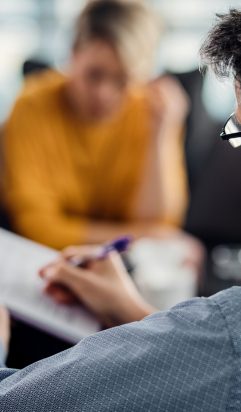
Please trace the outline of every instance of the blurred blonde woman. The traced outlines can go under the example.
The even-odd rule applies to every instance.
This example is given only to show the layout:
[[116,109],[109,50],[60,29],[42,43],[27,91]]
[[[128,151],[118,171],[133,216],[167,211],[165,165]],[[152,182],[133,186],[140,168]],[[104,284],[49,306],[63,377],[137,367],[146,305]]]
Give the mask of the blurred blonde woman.
[[179,85],[169,77],[151,81],[160,32],[159,26],[151,11],[141,2],[110,0],[90,1],[80,15],[76,24],[71,60],[67,72],[63,73],[52,70],[30,76],[26,82],[6,123],[4,145],[6,166],[5,181],[5,198],[14,230],[27,237],[59,249],[71,244],[92,243],[102,242],[127,232],[137,236],[164,236],[169,228],[181,225],[186,205],[186,180],[183,159],[183,125],[187,112],[187,100]]

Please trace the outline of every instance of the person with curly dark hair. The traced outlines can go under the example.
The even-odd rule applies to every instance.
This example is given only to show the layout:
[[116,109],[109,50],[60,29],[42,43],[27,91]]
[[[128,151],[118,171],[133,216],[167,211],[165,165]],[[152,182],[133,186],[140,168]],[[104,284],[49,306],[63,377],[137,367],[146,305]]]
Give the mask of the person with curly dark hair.
[[204,71],[207,67],[211,67],[215,74],[220,78],[228,77],[232,76],[234,81],[234,85],[237,103],[237,106],[235,111],[230,117],[224,126],[221,136],[224,140],[228,140],[235,148],[241,145],[241,11],[232,8],[228,14],[217,14],[218,21],[210,31],[201,48],[200,53]]
[[[0,335],[3,343],[0,358],[0,412],[16,411],[23,412],[75,412],[125,411],[132,412],[208,412],[241,411],[241,287],[235,287],[208,298],[197,298],[180,304],[168,311],[155,313],[143,319],[101,332],[82,341],[73,348],[48,359],[43,360],[21,371],[11,370],[4,367],[4,351],[7,347],[9,339],[7,312],[0,308]],[[59,262],[48,275],[56,281],[61,282],[80,298],[82,293],[88,294],[88,284],[94,283],[99,291],[98,298],[88,295],[96,307],[103,307],[104,302],[107,317],[113,316],[113,308],[117,309],[118,316],[122,312],[122,323],[126,322],[126,311],[119,306],[124,299],[127,303],[126,309],[134,304],[138,313],[142,304],[127,275],[118,255],[112,254],[104,261],[94,264],[86,270],[72,268],[65,262]],[[212,66],[218,75],[234,74],[238,104],[235,116],[239,130],[235,132],[241,134],[241,126],[238,122],[241,118],[240,81],[241,65],[238,60],[241,53],[240,33],[241,29],[241,12],[232,9],[229,14],[219,16],[219,22],[211,31],[202,48],[201,54],[205,64]],[[105,284],[112,285],[121,295],[108,294]],[[231,138],[226,124],[222,133],[224,138]],[[146,308],[142,314],[149,315],[154,309]]]
[[236,9],[231,9],[229,13],[225,14],[217,14],[218,22],[210,31],[208,36],[201,47],[200,54],[204,67],[209,65],[218,77],[226,77],[230,75],[233,75],[235,79],[241,81],[241,12]]

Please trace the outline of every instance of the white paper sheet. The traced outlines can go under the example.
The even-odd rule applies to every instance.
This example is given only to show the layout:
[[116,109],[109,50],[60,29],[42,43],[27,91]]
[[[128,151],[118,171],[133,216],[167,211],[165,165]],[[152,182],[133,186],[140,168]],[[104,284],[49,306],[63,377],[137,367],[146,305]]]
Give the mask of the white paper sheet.
[[79,306],[68,306],[57,304],[49,297],[43,293],[43,282],[37,275],[39,268],[53,260],[57,256],[57,252],[53,250],[21,237],[4,230],[0,228],[0,303],[6,305],[14,317],[32,325],[72,343],[76,343],[81,339],[100,330],[100,325],[96,319],[88,312],[83,308]]

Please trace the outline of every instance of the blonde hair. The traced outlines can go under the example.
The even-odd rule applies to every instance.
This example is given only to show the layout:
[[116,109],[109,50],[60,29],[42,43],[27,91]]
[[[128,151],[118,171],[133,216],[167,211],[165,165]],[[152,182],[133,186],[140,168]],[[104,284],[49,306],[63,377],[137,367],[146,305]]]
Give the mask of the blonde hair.
[[150,75],[154,65],[154,60],[161,30],[158,21],[151,10],[142,1],[130,0],[92,0],[87,4],[77,20],[76,25],[73,47],[75,51],[79,49],[86,44],[89,40],[101,39],[108,42],[115,49],[129,74],[136,79],[141,80],[146,80]]

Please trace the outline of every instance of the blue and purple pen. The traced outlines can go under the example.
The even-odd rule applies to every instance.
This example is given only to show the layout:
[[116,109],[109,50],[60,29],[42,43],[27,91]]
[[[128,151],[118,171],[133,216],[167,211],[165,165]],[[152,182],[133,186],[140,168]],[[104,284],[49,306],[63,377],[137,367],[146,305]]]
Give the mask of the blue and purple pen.
[[107,243],[101,247],[99,249],[96,253],[91,256],[83,258],[77,258],[79,257],[69,259],[69,261],[73,266],[81,268],[86,268],[91,262],[105,259],[108,255],[110,253],[113,251],[118,251],[116,252],[121,253],[127,250],[129,246],[132,241],[132,237],[130,236],[126,236],[118,238],[117,239],[109,243]]

